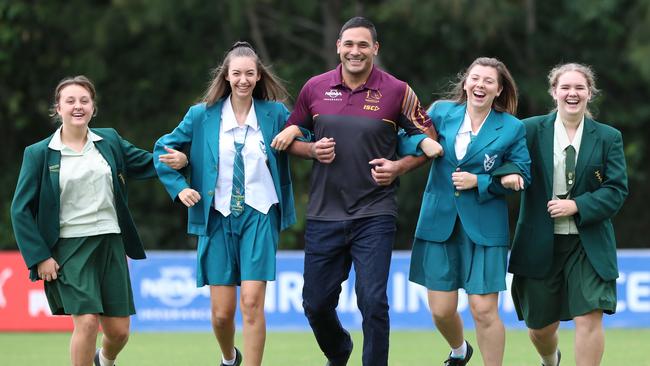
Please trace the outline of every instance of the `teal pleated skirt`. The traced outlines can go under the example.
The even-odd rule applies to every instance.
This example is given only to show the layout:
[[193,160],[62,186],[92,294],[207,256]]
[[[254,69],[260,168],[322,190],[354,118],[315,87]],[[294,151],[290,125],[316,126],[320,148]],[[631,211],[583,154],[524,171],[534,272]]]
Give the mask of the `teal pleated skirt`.
[[504,246],[486,246],[474,244],[463,228],[461,222],[457,219],[452,233],[449,239],[443,242],[435,242],[418,239],[414,240],[411,257],[409,278],[412,282],[420,284],[433,291],[453,291],[463,288],[469,294],[485,294],[498,292],[506,289],[505,276],[506,278],[508,248]]
[[208,227],[208,235],[199,237],[197,255],[197,286],[201,287],[205,285],[239,285],[245,280],[268,281],[275,280],[276,268],[276,263],[275,259],[279,237],[279,209],[274,205],[266,215],[246,205],[243,212],[238,218],[231,215],[225,217],[219,212],[211,208]]

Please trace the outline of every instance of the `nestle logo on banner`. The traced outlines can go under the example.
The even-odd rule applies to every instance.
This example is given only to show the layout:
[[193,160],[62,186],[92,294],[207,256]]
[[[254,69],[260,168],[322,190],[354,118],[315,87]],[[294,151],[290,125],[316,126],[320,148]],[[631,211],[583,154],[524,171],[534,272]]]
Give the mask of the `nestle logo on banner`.
[[325,95],[328,97],[323,100],[338,101],[342,101],[342,98],[339,98],[343,95],[342,94],[339,90],[333,89],[328,90],[330,91],[325,92]]
[[209,287],[207,286],[200,288],[196,288],[196,281],[192,267],[182,266],[170,266],[159,269],[161,275],[158,279],[150,278],[146,278],[141,281],[140,286],[140,293],[143,298],[151,297],[157,299],[165,305],[172,307],[183,307],[188,305],[194,301],[197,296],[201,296],[209,297]]

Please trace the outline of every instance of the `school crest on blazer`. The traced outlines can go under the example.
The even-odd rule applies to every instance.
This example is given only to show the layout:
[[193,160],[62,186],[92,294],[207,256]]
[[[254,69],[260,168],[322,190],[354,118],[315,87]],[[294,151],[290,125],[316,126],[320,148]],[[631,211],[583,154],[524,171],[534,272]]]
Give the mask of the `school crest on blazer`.
[[491,156],[487,154],[485,154],[485,158],[483,163],[484,169],[487,172],[491,170],[494,166],[496,160],[498,156],[499,155],[495,154]]

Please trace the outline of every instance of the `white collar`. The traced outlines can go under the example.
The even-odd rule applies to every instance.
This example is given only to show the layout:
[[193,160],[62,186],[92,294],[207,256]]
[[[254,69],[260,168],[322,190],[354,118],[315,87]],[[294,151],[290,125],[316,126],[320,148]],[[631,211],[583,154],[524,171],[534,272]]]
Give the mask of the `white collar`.
[[[467,108],[466,110],[463,122],[458,132],[459,134],[464,133],[472,133],[471,119],[468,113]],[[486,116],[479,127],[475,135],[477,136],[485,122],[492,112],[491,108],[489,112]]]
[[[222,121],[223,131],[226,132],[235,128],[240,127],[237,122],[233,108],[231,100],[231,96],[229,96],[224,102],[222,109]],[[256,130],[258,129],[258,123],[255,112],[254,101],[251,106],[245,121],[244,124]]]
[[[48,146],[50,149],[60,151],[67,147],[62,143],[61,138],[61,125],[55,132]],[[87,137],[88,141],[96,142],[102,140],[103,138],[93,132],[88,127],[87,132]]]
[[578,126],[572,142],[570,142],[566,130],[558,111],[554,124],[554,131],[560,150],[564,150],[567,146],[572,145],[577,149],[579,148],[581,142],[581,138],[583,133],[584,119],[584,115]]

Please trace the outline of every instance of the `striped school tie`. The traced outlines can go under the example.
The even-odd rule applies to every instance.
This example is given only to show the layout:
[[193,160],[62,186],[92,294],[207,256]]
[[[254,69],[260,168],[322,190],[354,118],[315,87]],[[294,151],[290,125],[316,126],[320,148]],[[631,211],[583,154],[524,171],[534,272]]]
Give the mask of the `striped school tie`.
[[[248,125],[247,127],[245,136],[243,142],[239,143],[234,140],[235,152],[233,167],[233,173],[232,188],[230,208],[232,214],[236,217],[240,216],[244,212],[245,190],[245,174],[244,161],[242,153],[248,131]],[[234,139],[234,132],[233,137]]]

